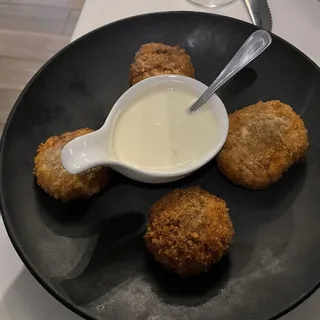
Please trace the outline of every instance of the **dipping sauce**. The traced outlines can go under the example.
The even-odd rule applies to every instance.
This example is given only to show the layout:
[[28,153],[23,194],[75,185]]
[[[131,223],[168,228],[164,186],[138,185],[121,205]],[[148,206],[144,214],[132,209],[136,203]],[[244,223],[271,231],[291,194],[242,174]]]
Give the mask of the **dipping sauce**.
[[182,169],[186,168],[197,159],[202,158],[212,149],[217,139],[218,130],[217,126],[218,124],[212,109],[212,105],[206,104],[193,114],[189,111],[189,107],[199,96],[190,89],[178,83],[172,83],[169,88],[167,84],[157,85],[149,92],[136,97],[118,117],[115,122],[111,138],[112,148],[115,155],[118,159],[144,169],[159,171],[169,171],[178,167]]

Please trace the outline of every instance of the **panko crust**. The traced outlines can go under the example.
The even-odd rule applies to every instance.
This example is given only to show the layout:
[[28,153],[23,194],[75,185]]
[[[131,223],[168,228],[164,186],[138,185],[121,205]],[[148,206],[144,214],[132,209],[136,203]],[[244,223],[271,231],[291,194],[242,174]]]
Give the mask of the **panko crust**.
[[146,242],[148,251],[154,256],[154,259],[162,264],[168,269],[184,277],[196,275],[208,270],[212,264],[219,262],[222,257],[228,250],[234,234],[234,230],[225,201],[205,191],[198,187],[190,187],[185,189],[178,189],[169,193],[154,203],[150,210],[147,231],[144,237]]
[[309,145],[307,131],[300,116],[296,114],[290,106],[279,101],[258,102],[257,104],[248,106],[229,115],[229,133],[225,144],[217,157],[217,161],[220,172],[228,178],[232,183],[251,189],[264,189],[279,180],[282,176],[291,166],[304,158]]
[[68,173],[64,168],[61,161],[61,150],[66,144],[77,137],[93,132],[93,130],[88,128],[84,128],[71,132],[67,132],[59,136],[54,136],[50,137],[38,147],[36,156],[34,160],[34,174],[36,177],[38,185],[51,196],[64,202],[79,199],[85,199],[101,191],[106,185],[108,181],[108,173],[107,168],[102,166],[90,169],[85,172],[75,175]]
[[184,50],[178,46],[171,46],[160,43],[149,43],[141,46],[141,47],[137,52],[135,56],[134,61],[130,66],[129,79],[132,85],[133,85],[147,78],[154,76],[168,74],[184,75],[185,76],[194,77],[194,70],[191,58]]

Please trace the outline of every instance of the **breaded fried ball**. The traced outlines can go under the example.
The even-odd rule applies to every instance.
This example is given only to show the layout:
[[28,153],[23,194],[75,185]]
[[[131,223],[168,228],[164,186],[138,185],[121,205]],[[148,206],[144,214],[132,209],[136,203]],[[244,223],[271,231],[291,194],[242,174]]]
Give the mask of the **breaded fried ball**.
[[43,143],[39,147],[34,162],[34,173],[37,179],[38,185],[46,192],[53,197],[62,201],[67,202],[72,200],[88,198],[93,195],[99,193],[106,185],[108,181],[108,175],[107,168],[102,166],[90,169],[85,172],[75,175],[68,173],[64,168],[61,161],[61,150],[70,141],[77,137],[93,132],[90,128],[85,128],[70,132],[65,133],[60,136],[54,136],[50,137]]
[[147,231],[144,237],[146,242],[148,251],[154,256],[154,259],[173,272],[185,277],[196,275],[208,270],[212,264],[219,262],[222,257],[228,250],[231,243],[234,232],[233,226],[229,216],[225,201],[205,191],[198,187],[191,187],[184,189],[178,189],[169,193],[154,203],[150,210]]
[[229,116],[229,132],[226,142],[217,159],[219,169],[232,183],[251,189],[262,189],[266,188],[280,179],[284,172],[288,170],[293,164],[298,162],[305,157],[306,151],[309,145],[307,131],[301,118],[294,112],[290,106],[278,101],[269,101],[264,103],[260,101],[257,104],[246,107],[241,110],[235,112]]
[[191,58],[184,50],[178,46],[171,46],[160,43],[149,43],[141,46],[141,47],[136,54],[133,62],[130,67],[129,78],[132,86],[140,81],[153,76],[168,74],[184,75],[185,76],[194,77],[194,70]]

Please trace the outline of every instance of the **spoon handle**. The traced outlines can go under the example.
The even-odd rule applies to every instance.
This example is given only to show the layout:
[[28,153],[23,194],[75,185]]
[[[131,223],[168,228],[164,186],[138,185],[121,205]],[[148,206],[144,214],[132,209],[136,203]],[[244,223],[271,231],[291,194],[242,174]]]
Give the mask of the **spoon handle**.
[[195,112],[199,108],[223,85],[229,80],[237,73],[246,66],[253,60],[261,54],[272,42],[272,38],[270,34],[265,30],[261,29],[254,32],[249,37],[234,56],[228,64],[222,71],[216,79],[197,101],[190,108],[191,112]]

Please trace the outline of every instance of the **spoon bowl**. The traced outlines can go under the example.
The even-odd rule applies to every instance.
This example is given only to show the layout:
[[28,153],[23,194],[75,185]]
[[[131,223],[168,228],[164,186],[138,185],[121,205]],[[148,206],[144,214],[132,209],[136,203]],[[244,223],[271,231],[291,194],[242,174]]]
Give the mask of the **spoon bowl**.
[[[103,126],[99,130],[77,138],[68,143],[63,149],[61,154],[62,164],[67,171],[72,174],[77,174],[99,165],[107,166],[134,180],[147,183],[164,183],[178,180],[190,174],[204,165],[217,155],[225,142],[227,136],[229,123],[226,109],[223,103],[217,95],[213,95],[208,101],[208,103],[212,109],[218,125],[218,137],[213,141],[211,150],[205,154],[201,154],[186,167],[179,167],[168,170],[151,170],[139,167],[132,163],[125,162],[118,158],[112,148],[110,141],[115,122],[121,113],[130,105],[130,101],[139,95],[148,93],[160,84],[165,84],[179,83],[179,85],[193,91],[199,96],[207,89],[206,85],[192,78],[178,75],[162,75],[146,79],[133,86],[120,97],[113,107]],[[188,106],[186,106],[186,111],[188,110]]]

